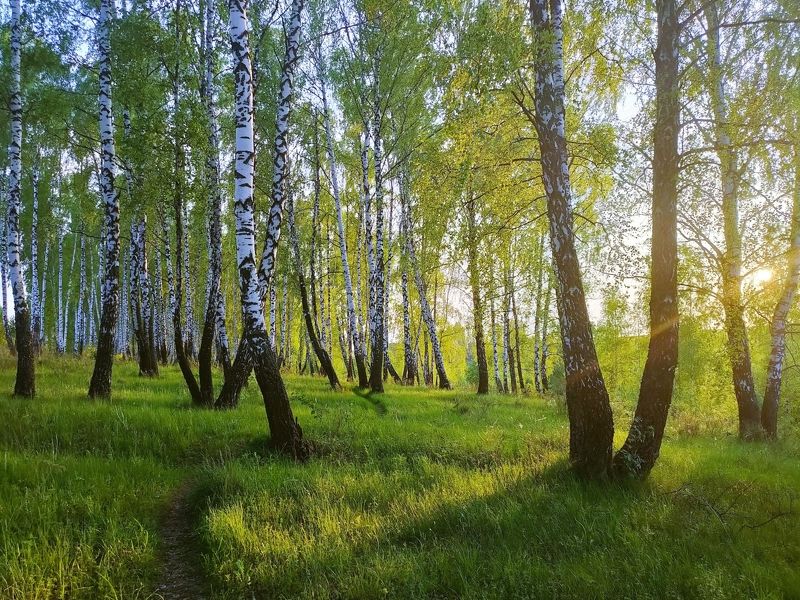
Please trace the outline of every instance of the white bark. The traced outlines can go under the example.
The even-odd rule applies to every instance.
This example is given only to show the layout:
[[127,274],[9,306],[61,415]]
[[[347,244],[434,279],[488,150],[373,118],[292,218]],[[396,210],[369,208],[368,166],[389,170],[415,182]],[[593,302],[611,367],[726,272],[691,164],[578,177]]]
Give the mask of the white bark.
[[359,326],[357,322],[353,289],[348,256],[337,168],[336,158],[334,153],[327,96],[326,89],[327,85],[322,66],[318,64],[318,75],[322,89],[323,109],[323,124],[326,137],[326,149],[331,172],[330,178],[336,213],[340,255],[342,265],[346,296],[349,333],[357,357],[361,360],[365,359],[359,331]]

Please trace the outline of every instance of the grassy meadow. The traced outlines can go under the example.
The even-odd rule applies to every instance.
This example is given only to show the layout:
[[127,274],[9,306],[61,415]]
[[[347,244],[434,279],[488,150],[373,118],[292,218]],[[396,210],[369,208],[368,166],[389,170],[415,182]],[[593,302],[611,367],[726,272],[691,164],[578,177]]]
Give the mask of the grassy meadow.
[[[795,424],[778,443],[741,444],[735,436],[734,406],[722,410],[719,429],[696,430],[699,408],[676,405],[658,466],[645,484],[585,484],[572,479],[566,465],[568,430],[565,411],[556,398],[493,396],[479,398],[465,388],[445,392],[388,385],[386,394],[370,397],[349,389],[335,394],[320,378],[286,376],[295,413],[315,448],[313,460],[301,466],[267,453],[264,409],[254,381],[244,392],[241,407],[229,413],[192,409],[177,367],[166,367],[157,380],[139,379],[134,363],[117,361],[111,402],[88,401],[85,394],[91,365],[88,359],[44,357],[38,369],[38,397],[34,400],[12,399],[14,362],[6,356],[0,366],[0,597],[10,599],[161,598],[166,567],[165,520],[179,492],[189,499],[185,516],[194,532],[183,551],[198,565],[199,584],[209,598],[800,598],[800,445]],[[617,405],[617,446],[625,437],[629,407]]]

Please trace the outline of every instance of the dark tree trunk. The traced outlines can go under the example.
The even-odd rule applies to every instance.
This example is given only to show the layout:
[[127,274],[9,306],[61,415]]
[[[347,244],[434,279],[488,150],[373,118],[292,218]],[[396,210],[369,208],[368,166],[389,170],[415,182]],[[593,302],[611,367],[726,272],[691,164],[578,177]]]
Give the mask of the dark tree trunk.
[[562,305],[561,332],[566,381],[566,397],[570,426],[570,461],[575,472],[583,478],[607,478],[611,466],[614,425],[608,394],[598,361],[590,324],[574,238],[571,207],[571,194],[565,126],[563,62],[562,0],[531,0],[530,9],[536,39],[548,41],[539,45],[535,59],[536,79],[535,113],[534,124],[537,131],[541,158],[542,175],[547,202],[552,252]]
[[235,408],[238,404],[241,391],[245,385],[253,368],[253,364],[248,349],[246,338],[243,336],[239,344],[234,360],[225,376],[223,385],[215,403],[215,408],[220,409],[228,409]]
[[468,260],[469,275],[473,305],[473,323],[475,335],[476,357],[478,372],[478,379],[477,394],[489,394],[489,375],[484,336],[483,323],[484,319],[483,308],[483,300],[481,296],[478,260],[478,242],[476,228],[477,228],[475,206],[475,200],[471,195],[465,206],[467,214]]
[[615,474],[643,479],[649,474],[658,457],[671,402],[678,357],[677,223],[677,214],[679,162],[678,139],[680,124],[678,45],[680,30],[675,0],[657,0],[658,41],[655,53],[656,101],[656,120],[654,134],[651,265],[650,338],[647,358],[642,378],[637,407],[626,442],[614,458]]

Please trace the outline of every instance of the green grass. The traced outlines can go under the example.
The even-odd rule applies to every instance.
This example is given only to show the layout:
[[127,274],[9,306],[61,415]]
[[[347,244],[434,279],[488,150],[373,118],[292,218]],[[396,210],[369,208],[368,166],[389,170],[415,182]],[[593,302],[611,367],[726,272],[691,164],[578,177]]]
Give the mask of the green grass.
[[[265,452],[266,423],[256,385],[246,389],[240,409],[226,413],[192,410],[178,371],[168,367],[157,381],[140,380],[132,363],[116,364],[113,401],[93,402],[84,397],[91,364],[73,359],[46,358],[39,367],[37,400],[9,399],[15,369],[8,358],[0,366],[0,598],[156,598],[160,559],[160,523],[178,486],[190,480],[199,539],[196,550],[215,598],[500,598],[561,597],[679,598],[800,597],[800,518],[797,513],[800,472],[798,431],[787,431],[779,444],[742,444],[716,426],[712,432],[698,427],[705,407],[678,406],[671,421],[660,461],[647,484],[588,485],[575,481],[566,470],[567,424],[563,409],[552,399],[494,396],[479,398],[465,390],[442,392],[391,386],[379,397],[330,392],[322,379],[287,377],[295,412],[315,447],[315,458],[301,466]],[[714,409],[715,421],[735,431],[734,410]],[[618,445],[624,438],[628,407],[618,406]]]

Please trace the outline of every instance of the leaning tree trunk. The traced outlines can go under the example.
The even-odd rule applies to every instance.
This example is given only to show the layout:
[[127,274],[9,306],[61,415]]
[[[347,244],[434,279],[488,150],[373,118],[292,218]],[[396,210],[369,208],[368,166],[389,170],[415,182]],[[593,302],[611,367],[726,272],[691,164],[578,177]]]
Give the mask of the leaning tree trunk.
[[675,0],[657,0],[658,43],[655,53],[656,101],[656,121],[654,131],[650,320],[650,338],[647,358],[642,378],[637,406],[626,442],[614,458],[615,473],[642,479],[648,475],[658,458],[673,391],[675,372],[678,362],[677,220],[679,159],[678,142],[680,116],[678,45],[680,30]]
[[111,380],[114,351],[114,333],[118,312],[119,290],[119,254],[120,250],[119,197],[114,185],[114,163],[115,159],[114,130],[111,95],[110,24],[114,11],[114,0],[101,0],[98,39],[100,62],[100,71],[99,116],[101,147],[100,184],[105,211],[105,235],[103,239],[105,246],[105,269],[102,296],[103,302],[94,370],[88,392],[91,398],[108,398],[111,394]]
[[241,291],[243,328],[258,383],[263,396],[273,446],[297,459],[306,459],[308,449],[302,437],[302,430],[293,416],[287,392],[280,374],[276,358],[268,342],[263,311],[263,297],[273,273],[283,209],[286,179],[287,133],[291,108],[292,78],[298,51],[303,0],[293,0],[290,18],[286,50],[279,88],[272,195],[272,204],[269,211],[267,241],[262,259],[262,269],[258,269],[256,263],[254,201],[253,196],[255,151],[254,147],[253,86],[245,0],[229,0],[229,31],[234,58],[235,92],[235,117],[236,133],[234,210],[236,219],[237,263]]
[[408,206],[407,211],[406,231],[409,237],[407,244],[407,249],[412,267],[414,271],[415,281],[420,302],[420,307],[423,320],[427,328],[432,347],[437,371],[439,379],[439,387],[442,389],[452,389],[450,384],[445,368],[435,321],[434,317],[427,299],[427,292],[415,251],[413,241],[410,239],[412,234],[410,208]]
[[294,257],[295,267],[297,271],[299,288],[308,338],[316,356],[333,390],[342,389],[333,366],[330,355],[317,336],[314,327],[302,263],[298,234],[295,227],[294,206],[291,190],[287,190],[287,196],[290,243]]
[[720,165],[724,235],[726,250],[723,262],[723,303],[728,351],[732,370],[733,382],[739,417],[739,435],[743,440],[761,436],[760,412],[754,384],[748,336],[744,316],[744,307],[742,297],[742,248],[739,222],[737,153],[732,144],[719,39],[719,21],[716,3],[710,2],[703,5],[708,24],[707,52],[709,60],[709,71],[707,80],[714,118],[716,141],[715,147]]
[[478,262],[478,244],[475,199],[470,195],[465,206],[467,218],[467,245],[469,277],[473,304],[473,321],[476,349],[476,356],[478,372],[478,381],[477,394],[489,394],[489,376],[485,345],[483,325],[484,315],[484,309],[480,286],[480,278]]
[[783,363],[785,359],[787,318],[800,282],[800,142],[796,142],[794,149],[794,192],[793,211],[788,258],[787,278],[781,296],[774,310],[771,327],[771,349],[767,373],[767,379],[761,415],[761,424],[768,437],[773,438],[777,436],[778,409],[782,379]]
[[535,114],[534,120],[540,151],[542,175],[547,202],[552,252],[562,305],[561,333],[566,380],[566,396],[570,425],[570,463],[580,476],[588,478],[606,478],[611,465],[614,427],[609,398],[595,349],[575,244],[572,219],[568,156],[565,133],[563,58],[563,0],[531,0],[530,9],[535,38],[543,43],[538,44],[534,64],[536,73]]
[[31,334],[31,318],[21,266],[21,237],[20,233],[21,185],[22,108],[20,83],[21,36],[21,14],[20,0],[11,0],[11,92],[10,96],[11,128],[11,140],[8,153],[10,164],[7,239],[8,267],[14,301],[16,338],[17,368],[14,395],[32,398],[35,394],[35,362],[33,342]]
[[326,138],[326,147],[331,171],[330,178],[337,218],[337,224],[339,239],[339,246],[345,286],[349,332],[354,351],[359,387],[364,388],[369,386],[362,346],[356,316],[353,288],[348,257],[337,170],[330,125],[329,112],[326,90],[326,81],[322,66],[318,65],[320,84],[322,89],[323,107],[323,122]]
[[206,170],[208,190],[208,210],[209,262],[206,307],[198,357],[199,365],[199,379],[201,394],[206,405],[214,404],[213,393],[212,356],[215,332],[220,339],[220,356],[226,378],[230,370],[224,321],[224,313],[221,309],[222,236],[221,229],[221,212],[222,198],[220,181],[221,177],[220,155],[220,130],[216,108],[216,91],[213,66],[215,2],[206,0],[205,7],[204,64],[205,71],[201,86],[201,95],[205,102],[208,124],[208,155],[206,163]]

